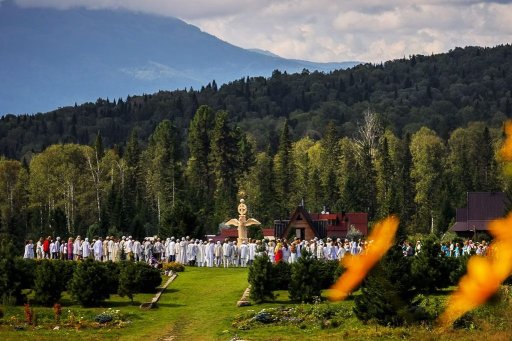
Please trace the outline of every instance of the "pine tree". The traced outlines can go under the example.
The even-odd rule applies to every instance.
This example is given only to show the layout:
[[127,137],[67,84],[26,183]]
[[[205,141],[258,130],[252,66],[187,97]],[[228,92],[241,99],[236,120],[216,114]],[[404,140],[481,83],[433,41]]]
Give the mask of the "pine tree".
[[390,249],[387,255],[372,269],[370,273],[364,281],[361,287],[362,294],[355,297],[355,304],[354,311],[357,317],[363,321],[376,320],[379,324],[384,325],[398,326],[403,324],[411,319],[410,308],[412,304],[412,300],[415,294],[410,276],[410,263],[409,258],[403,256],[401,246],[397,245]]
[[257,303],[261,303],[268,299],[273,300],[274,296],[272,290],[273,290],[272,275],[273,271],[272,266],[267,255],[264,255],[255,257],[253,264],[249,268],[248,281],[251,287],[250,290],[250,298]]
[[217,222],[223,221],[228,218],[236,203],[237,186],[236,179],[239,173],[238,164],[239,152],[237,146],[237,142],[233,130],[230,128],[228,120],[228,113],[224,111],[216,112],[215,125],[211,137],[211,151],[209,157],[209,162],[214,182],[215,189],[213,194],[214,208],[214,217]]
[[60,267],[56,266],[54,261],[44,260],[38,264],[35,271],[34,289],[35,295],[35,299],[44,306],[51,306],[55,303],[59,302],[61,295],[64,290],[64,282],[60,273],[59,274]]
[[214,123],[214,112],[209,106],[201,106],[196,112],[190,124],[188,132],[188,143],[189,157],[187,167],[188,198],[193,211],[199,212],[199,219],[204,222],[205,226],[216,225],[211,216],[213,209],[213,193],[214,187],[212,173],[210,168],[209,157],[211,145],[211,128]]
[[72,296],[75,300],[83,306],[96,306],[106,299],[110,296],[110,292],[108,276],[108,272],[104,264],[90,260],[85,260],[77,265],[72,278],[69,284],[69,289]]
[[288,119],[284,123],[280,136],[278,150],[276,157],[275,167],[276,181],[276,194],[278,198],[278,203],[281,217],[288,218],[288,212],[292,204],[287,201],[292,190],[292,185],[294,178],[293,170],[292,153],[291,155],[292,148],[289,130]]
[[124,262],[121,267],[119,275],[118,292],[119,296],[123,297],[128,296],[133,304],[133,294],[138,291],[137,273],[137,269],[135,263],[129,262]]
[[289,286],[289,296],[291,300],[306,303],[312,303],[315,299],[320,297],[321,287],[321,282],[319,282],[318,275],[319,269],[317,260],[308,252],[304,251],[294,264],[292,264],[291,278]]
[[331,207],[335,207],[340,201],[340,195],[338,190],[336,173],[338,169],[339,145],[337,134],[336,127],[333,121],[330,121],[327,126],[325,134],[321,141],[322,151],[321,156],[322,160],[323,182],[323,190],[324,194],[323,203]]
[[438,289],[444,288],[450,285],[450,267],[444,255],[440,255],[440,242],[434,235],[430,235],[422,240],[421,247],[421,251],[413,258],[411,266],[411,272],[415,287],[419,292],[430,293],[434,292]]

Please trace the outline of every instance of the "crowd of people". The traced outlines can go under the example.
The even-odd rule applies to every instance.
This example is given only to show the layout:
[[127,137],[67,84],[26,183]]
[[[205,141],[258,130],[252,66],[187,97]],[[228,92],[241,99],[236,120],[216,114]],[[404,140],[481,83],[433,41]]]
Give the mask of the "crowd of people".
[[341,259],[346,254],[361,254],[369,244],[363,240],[353,241],[327,238],[326,240],[315,238],[310,241],[296,239],[289,241],[284,239],[270,240],[258,240],[250,239],[240,244],[229,240],[213,242],[213,239],[203,240],[186,237],[178,238],[172,237],[162,240],[156,237],[148,237],[141,241],[131,237],[116,238],[112,236],[104,238],[98,237],[91,240],[79,236],[62,241],[60,237],[49,236],[45,239],[41,237],[34,245],[33,240],[26,240],[23,258],[72,260],[91,259],[99,261],[144,261],[150,264],[159,264],[163,262],[173,262],[202,267],[245,267],[251,264],[257,255],[265,253],[272,262],[282,262],[294,263],[305,249],[316,258],[330,260]]
[[484,256],[490,252],[489,245],[484,239],[482,242],[474,242],[471,240],[466,240],[460,243],[454,242],[442,243],[440,251],[447,257],[458,257],[475,254]]
[[[289,241],[284,239],[270,240],[258,240],[250,239],[239,244],[229,240],[214,242],[213,239],[203,240],[186,237],[178,238],[172,237],[162,240],[156,237],[148,237],[140,241],[130,236],[119,238],[111,236],[104,238],[98,237],[91,240],[79,236],[62,241],[60,237],[54,238],[49,235],[46,239],[40,238],[35,245],[31,239],[25,242],[24,258],[76,260],[87,259],[93,259],[97,261],[143,261],[158,267],[163,262],[175,262],[192,266],[205,267],[245,267],[251,264],[257,255],[266,254],[272,262],[283,262],[294,263],[306,249],[314,258],[329,260],[339,260],[347,254],[356,255],[363,253],[371,245],[371,241],[326,238],[325,240],[315,238],[309,241],[296,238]],[[485,255],[488,246],[486,242],[476,243],[469,240],[460,245],[452,242],[442,244],[439,251],[450,257],[458,257],[467,254]],[[421,252],[421,242],[417,241],[414,247],[411,242],[406,241],[402,243],[403,256],[413,256]]]

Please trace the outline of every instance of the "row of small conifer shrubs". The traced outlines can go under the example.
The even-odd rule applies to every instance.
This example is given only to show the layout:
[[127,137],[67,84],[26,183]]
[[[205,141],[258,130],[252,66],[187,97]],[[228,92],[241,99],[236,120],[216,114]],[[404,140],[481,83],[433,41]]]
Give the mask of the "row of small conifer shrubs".
[[134,294],[155,292],[156,287],[160,285],[162,280],[160,271],[142,262],[99,262],[91,260],[76,262],[57,260],[33,260],[16,258],[12,264],[18,275],[12,280],[10,294],[20,303],[27,298],[23,296],[30,288],[34,294],[32,300],[44,306],[51,306],[60,301],[63,292],[67,291],[73,300],[85,307],[91,307],[98,306],[113,294],[118,294],[123,297],[127,296],[133,302]]

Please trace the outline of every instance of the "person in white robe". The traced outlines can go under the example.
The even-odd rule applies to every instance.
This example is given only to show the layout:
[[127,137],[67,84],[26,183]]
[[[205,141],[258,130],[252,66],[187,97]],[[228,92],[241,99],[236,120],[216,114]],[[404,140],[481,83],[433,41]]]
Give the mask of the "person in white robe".
[[103,244],[101,238],[102,237],[98,237],[93,246],[94,256],[96,261],[101,261],[102,259],[103,248]]
[[120,243],[118,239],[116,239],[113,244],[112,247],[112,261],[117,262],[121,261],[120,260],[120,254],[119,250],[120,246],[119,242]]
[[124,252],[126,256],[126,260],[128,261],[132,261],[133,259],[133,241],[131,236],[130,236],[125,240],[124,247]]
[[182,237],[182,239],[179,244],[180,247],[179,252],[179,262],[182,264],[186,264],[187,262],[186,251],[187,253],[187,247],[188,243],[186,241],[184,237]]
[[103,250],[102,254],[103,253],[102,259],[104,262],[108,261],[108,246],[109,238],[107,235],[103,241],[102,246]]
[[50,244],[50,259],[56,259],[57,255],[57,250],[56,246],[55,241],[52,240]]
[[251,239],[248,245],[248,265],[252,265],[253,262],[256,254],[256,250],[257,244],[256,246],[255,240]]
[[247,267],[247,265],[249,254],[248,246],[246,242],[247,241],[242,241],[242,243],[240,246],[240,259],[241,267]]
[[197,243],[197,253],[196,262],[198,267],[204,267],[205,265],[205,260],[206,244],[204,243],[200,240],[198,240]]
[[175,261],[178,263],[182,263],[180,259],[180,257],[181,251],[180,253],[181,248],[180,243],[180,239],[178,238],[175,243]]
[[212,239],[209,239],[209,241],[206,247],[206,250],[205,255],[207,267],[213,267],[214,263],[215,255],[214,251],[215,247],[215,244],[214,244]]
[[144,244],[144,258],[145,262],[149,264],[153,255],[153,245],[149,238],[146,238],[146,240]]
[[74,241],[73,248],[73,254],[75,258],[75,260],[80,260],[82,257],[82,246],[81,248],[82,241],[80,236],[77,236],[76,240]]
[[57,237],[55,243],[56,250],[56,254],[54,259],[60,259],[61,243],[61,238],[59,237]]
[[64,242],[60,244],[60,259],[62,260],[66,260],[67,258],[67,244]]
[[82,254],[84,259],[90,258],[91,252],[91,246],[88,239],[89,238],[85,238],[84,242],[82,244]]
[[217,241],[214,248],[215,262],[215,266],[219,268],[222,262],[222,253],[223,249],[220,241]]
[[114,243],[114,238],[115,237],[111,236],[110,237],[107,244],[107,250],[108,254],[107,255],[107,259],[110,261],[114,261],[113,253]]
[[192,241],[189,242],[187,246],[187,255],[188,265],[191,266],[195,266],[197,254],[197,246],[193,239]]
[[239,267],[239,249],[235,242],[230,242],[232,248],[231,265],[235,267]]
[[157,238],[153,246],[153,255],[156,260],[159,261],[161,260],[162,246],[162,244],[160,238]]
[[162,242],[163,246],[162,260],[165,260],[167,263],[169,258],[168,246],[170,242],[170,238],[166,238],[165,242],[163,244]]
[[28,259],[33,259],[34,257],[34,245],[32,241],[33,240],[27,240],[24,249],[24,254],[23,258]]
[[42,237],[37,241],[36,246],[36,258],[38,259],[42,259],[44,254],[43,249],[43,239]]
[[270,240],[268,244],[267,242],[267,249],[266,251],[269,258],[272,263],[275,263],[275,247],[276,245],[274,241],[272,240]]
[[141,261],[142,255],[142,249],[141,244],[137,239],[133,241],[133,251],[134,261],[137,262]]
[[173,238],[172,236],[169,243],[167,246],[168,261],[171,262],[175,262],[176,260],[176,244],[174,236]]
[[222,246],[223,262],[223,267],[226,268],[230,266],[232,253],[232,247],[229,243],[228,241],[225,241]]
[[286,263],[289,263],[290,261],[290,257],[291,253],[289,245],[285,242],[283,243],[282,252],[282,261]]

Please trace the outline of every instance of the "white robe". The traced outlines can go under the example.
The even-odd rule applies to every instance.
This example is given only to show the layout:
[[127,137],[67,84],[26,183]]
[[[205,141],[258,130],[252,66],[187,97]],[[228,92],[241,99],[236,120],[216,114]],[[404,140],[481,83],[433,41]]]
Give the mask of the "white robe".
[[93,246],[94,254],[96,260],[100,261],[102,256],[103,251],[103,247],[102,242],[101,240],[96,240]]
[[82,254],[84,259],[89,257],[90,255],[90,243],[88,241],[84,241],[82,244]]
[[214,254],[215,243],[211,242],[210,243],[206,245],[205,258],[206,258],[207,266],[209,267],[213,267],[215,255]]
[[34,257],[34,248],[33,250],[34,245],[32,244],[26,244],[25,246],[24,253],[24,257],[22,258],[29,259],[33,259]]

